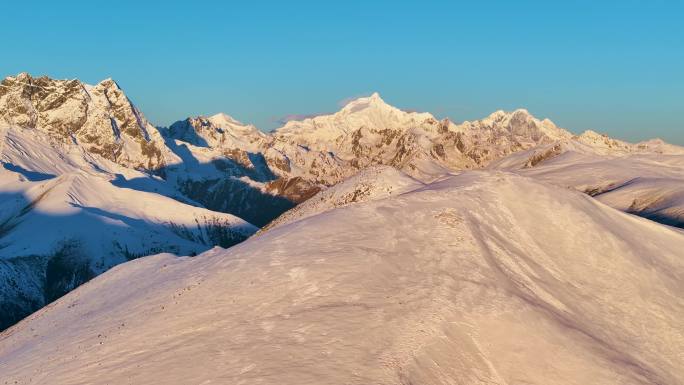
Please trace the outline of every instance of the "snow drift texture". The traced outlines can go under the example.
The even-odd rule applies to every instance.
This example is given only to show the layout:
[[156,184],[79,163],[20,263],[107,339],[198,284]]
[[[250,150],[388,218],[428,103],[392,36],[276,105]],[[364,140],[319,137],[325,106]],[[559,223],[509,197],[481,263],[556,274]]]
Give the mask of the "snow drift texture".
[[191,383],[332,384],[681,384],[684,380],[684,259],[684,235],[677,230],[612,209],[582,193],[503,172],[468,172],[389,197],[353,204],[279,226],[228,250],[216,249],[190,259],[163,254],[122,264],[65,296],[4,333],[0,341],[0,364],[6,382],[21,384]]

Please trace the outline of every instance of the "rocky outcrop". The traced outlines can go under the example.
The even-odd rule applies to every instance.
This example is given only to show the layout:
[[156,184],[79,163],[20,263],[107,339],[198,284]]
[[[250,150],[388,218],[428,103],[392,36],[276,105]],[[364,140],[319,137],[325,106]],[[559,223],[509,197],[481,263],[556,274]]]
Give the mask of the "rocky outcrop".
[[56,142],[78,143],[87,151],[127,167],[150,170],[157,170],[167,164],[172,156],[165,148],[163,139],[155,127],[148,123],[140,111],[135,107],[116,83],[110,79],[105,80],[94,86],[88,85],[76,80],[55,80],[44,76],[35,78],[28,74],[22,73],[14,77],[7,77],[0,84],[0,123],[43,131],[49,134]]

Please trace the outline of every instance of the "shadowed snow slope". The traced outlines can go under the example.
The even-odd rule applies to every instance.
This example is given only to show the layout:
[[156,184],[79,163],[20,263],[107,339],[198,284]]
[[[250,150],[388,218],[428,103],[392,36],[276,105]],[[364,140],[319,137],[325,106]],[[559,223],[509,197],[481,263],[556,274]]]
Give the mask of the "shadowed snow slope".
[[176,258],[168,254],[142,258],[117,267],[82,286],[0,335],[0,364],[3,380],[13,384],[104,384],[122,383],[205,384],[211,383],[310,384],[680,384],[684,382],[684,235],[673,229],[614,210],[581,193],[501,172],[468,172],[397,196],[343,207],[275,228],[228,250],[214,249],[195,258]]
[[[0,270],[0,330],[7,327],[89,279],[115,265],[142,256],[165,252],[173,252],[181,255],[198,254],[216,245],[228,247],[245,239],[256,231],[256,227],[233,215],[212,211],[172,199],[177,193],[161,180],[121,166],[72,145],[52,143],[39,132],[13,127],[0,127]],[[129,179],[137,180],[138,186],[131,186]]]

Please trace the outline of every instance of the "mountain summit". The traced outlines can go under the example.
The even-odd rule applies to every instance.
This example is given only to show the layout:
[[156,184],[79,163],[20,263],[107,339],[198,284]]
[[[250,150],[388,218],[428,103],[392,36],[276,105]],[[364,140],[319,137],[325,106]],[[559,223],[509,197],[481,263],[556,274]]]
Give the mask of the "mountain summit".
[[388,104],[383,100],[378,92],[375,92],[369,96],[356,98],[349,101],[345,104],[341,110],[341,112],[351,113],[368,108],[370,108],[396,109],[396,108]]

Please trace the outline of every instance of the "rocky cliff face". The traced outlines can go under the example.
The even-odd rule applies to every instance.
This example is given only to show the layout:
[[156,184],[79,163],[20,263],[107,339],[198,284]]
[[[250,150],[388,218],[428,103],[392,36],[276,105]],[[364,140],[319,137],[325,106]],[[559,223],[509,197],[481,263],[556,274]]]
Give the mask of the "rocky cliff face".
[[87,151],[128,167],[150,170],[160,169],[170,161],[172,156],[165,148],[163,140],[156,128],[149,124],[142,114],[131,102],[113,80],[107,79],[93,86],[85,84],[77,80],[55,80],[44,76],[35,78],[24,72],[15,77],[7,77],[0,84],[0,122],[14,126],[46,132],[57,142],[77,142]]

